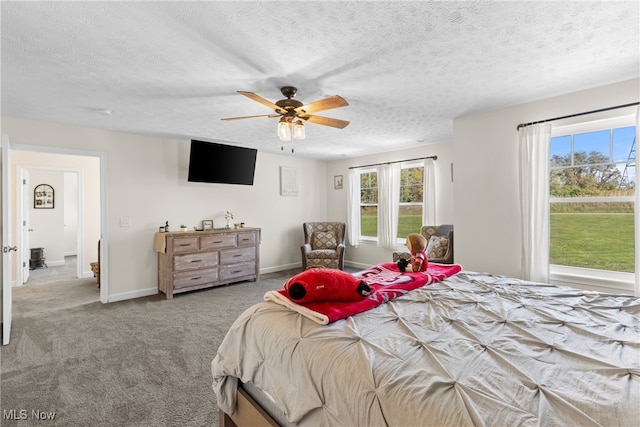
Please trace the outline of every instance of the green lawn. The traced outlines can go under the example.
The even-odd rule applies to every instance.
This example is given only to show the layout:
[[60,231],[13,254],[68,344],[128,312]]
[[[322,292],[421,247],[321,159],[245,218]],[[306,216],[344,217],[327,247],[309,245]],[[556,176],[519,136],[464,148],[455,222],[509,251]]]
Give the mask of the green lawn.
[[634,272],[634,220],[633,213],[551,213],[550,218],[551,239],[550,254],[550,263],[555,264],[618,271]]
[[[550,215],[550,263],[554,264],[626,272],[634,272],[634,218],[632,205],[623,208],[612,206],[590,206],[586,204],[576,204],[570,207],[566,205],[552,206],[553,211]],[[410,233],[419,232],[421,227],[421,215],[401,215],[398,237],[402,239]],[[361,226],[362,235],[377,236],[377,215],[363,215]]]
[[[399,218],[398,237],[402,239],[411,233],[419,233],[422,225],[421,223],[422,219],[421,214],[417,215],[404,215]],[[361,234],[367,236],[377,236],[377,217],[372,215],[363,215],[361,218]]]

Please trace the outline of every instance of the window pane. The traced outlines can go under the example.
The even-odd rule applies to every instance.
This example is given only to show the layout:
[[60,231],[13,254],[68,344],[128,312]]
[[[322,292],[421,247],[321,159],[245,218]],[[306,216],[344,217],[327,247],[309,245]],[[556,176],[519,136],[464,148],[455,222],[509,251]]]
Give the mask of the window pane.
[[552,203],[550,214],[550,263],[561,265],[627,272],[634,272],[634,209],[633,202],[601,202],[599,203]]
[[360,188],[361,192],[360,209],[361,236],[373,237],[377,237],[378,188],[377,177],[377,172],[373,171],[360,174]]
[[[635,137],[635,127],[633,126],[623,128],[613,129],[613,158],[614,162],[628,162]],[[635,160],[635,152],[633,157]]]
[[416,167],[414,168],[403,168],[401,172],[400,203],[421,203],[423,200],[423,167]]
[[366,236],[377,237],[377,216],[378,210],[377,206],[361,206],[360,210],[361,232],[361,236]]
[[610,162],[610,130],[603,130],[601,131],[591,132],[574,135],[574,165]]
[[422,225],[422,204],[417,205],[400,205],[399,210],[398,229],[397,238],[402,239],[406,238],[407,235],[411,233],[418,233]]
[[564,166],[571,166],[571,135],[566,135],[568,136],[563,136],[551,138],[550,145],[550,149],[551,167]]
[[372,172],[370,173],[364,173],[360,175],[361,181],[361,203],[372,203],[377,204],[378,202],[377,172]]

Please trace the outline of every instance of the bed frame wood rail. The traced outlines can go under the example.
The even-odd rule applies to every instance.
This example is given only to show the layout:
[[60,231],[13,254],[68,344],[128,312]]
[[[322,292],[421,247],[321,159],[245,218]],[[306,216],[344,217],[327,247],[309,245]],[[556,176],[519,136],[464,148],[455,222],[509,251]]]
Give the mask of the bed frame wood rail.
[[279,427],[278,423],[253,399],[242,388],[238,388],[237,395],[237,405],[236,410],[233,415],[229,415],[219,409],[219,427]]

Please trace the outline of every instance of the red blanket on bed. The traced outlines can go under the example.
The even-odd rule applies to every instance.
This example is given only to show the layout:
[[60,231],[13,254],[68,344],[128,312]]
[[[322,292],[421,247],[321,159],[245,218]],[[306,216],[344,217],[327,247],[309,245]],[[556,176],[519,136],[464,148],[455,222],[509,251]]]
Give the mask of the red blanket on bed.
[[383,263],[353,274],[364,281],[372,288],[372,294],[359,302],[344,302],[334,301],[314,302],[303,304],[298,304],[289,298],[286,290],[270,291],[265,294],[264,299],[286,306],[321,324],[328,324],[355,314],[369,310],[419,287],[437,282],[456,274],[462,270],[461,266],[457,264],[450,265],[430,263],[426,272],[400,272],[395,263]]

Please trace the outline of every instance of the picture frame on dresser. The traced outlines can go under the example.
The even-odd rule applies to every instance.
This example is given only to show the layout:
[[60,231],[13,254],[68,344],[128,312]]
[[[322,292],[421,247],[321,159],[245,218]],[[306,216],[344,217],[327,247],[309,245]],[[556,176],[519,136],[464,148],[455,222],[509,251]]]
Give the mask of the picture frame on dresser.
[[212,231],[213,229],[213,220],[202,220],[202,230],[205,231]]

